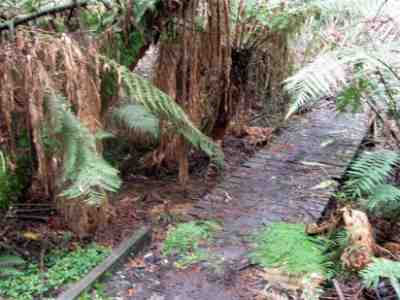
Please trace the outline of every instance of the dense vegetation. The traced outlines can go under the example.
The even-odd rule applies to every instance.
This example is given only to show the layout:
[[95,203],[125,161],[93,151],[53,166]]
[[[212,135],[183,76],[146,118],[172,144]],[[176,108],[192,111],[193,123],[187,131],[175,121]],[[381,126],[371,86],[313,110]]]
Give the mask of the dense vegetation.
[[[382,278],[386,278],[400,298],[398,256],[388,254],[373,237],[368,218],[383,220],[393,226],[400,221],[400,192],[398,181],[400,133],[399,95],[400,89],[399,20],[400,4],[394,0],[298,0],[294,1],[218,0],[141,0],[136,1],[92,0],[68,1],[4,0],[0,5],[0,217],[20,204],[33,203],[53,206],[66,225],[82,240],[90,237],[115,217],[111,196],[120,191],[124,179],[121,173],[135,156],[134,164],[154,174],[168,168],[185,190],[189,180],[191,159],[201,151],[211,167],[221,170],[224,165],[223,138],[232,132],[242,136],[253,119],[261,119],[271,127],[328,99],[334,99],[338,112],[369,111],[374,147],[360,154],[350,167],[337,195],[340,208],[336,213],[331,230],[320,237],[311,236],[303,224],[275,224],[255,235],[255,248],[251,255],[252,262],[266,268],[276,268],[291,276],[318,274],[318,285],[312,285],[311,294],[319,295],[322,282],[347,271],[358,272],[366,287],[376,287]],[[48,293],[85,273],[107,254],[105,249],[95,246],[62,255],[54,263],[49,255],[45,270],[35,262],[23,271],[10,269],[6,279],[0,282],[0,294],[18,299],[27,299]],[[164,256],[180,256],[182,266],[209,259],[211,254],[200,246],[211,241],[219,226],[212,222],[191,222],[177,225],[167,232],[163,250]],[[152,46],[158,50],[152,78],[146,79],[134,70]],[[365,244],[358,244],[350,223],[353,209],[361,219],[365,217],[369,226],[363,233]],[[20,253],[5,243],[0,245],[0,257]],[[331,268],[341,260],[344,269]],[[353,257],[362,256],[356,267]],[[384,142],[378,143],[378,134]]]

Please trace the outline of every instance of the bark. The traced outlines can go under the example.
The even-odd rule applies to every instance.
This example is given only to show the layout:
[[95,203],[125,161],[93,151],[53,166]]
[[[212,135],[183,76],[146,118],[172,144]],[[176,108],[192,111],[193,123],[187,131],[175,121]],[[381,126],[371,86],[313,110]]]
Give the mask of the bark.
[[[160,45],[160,52],[157,64],[156,75],[154,81],[155,85],[175,99],[184,109],[193,122],[208,135],[212,132],[218,119],[225,121],[229,120],[230,104],[230,95],[229,91],[231,58],[230,52],[229,19],[228,5],[226,1],[218,0],[211,0],[205,1],[193,0],[180,10],[177,16],[177,25],[169,33],[175,37],[162,39]],[[164,133],[161,139],[161,146],[153,156],[153,164],[165,163],[169,165],[179,164],[179,178],[182,185],[186,184],[189,174],[188,161],[189,146],[179,137]],[[195,20],[202,20],[201,25]]]

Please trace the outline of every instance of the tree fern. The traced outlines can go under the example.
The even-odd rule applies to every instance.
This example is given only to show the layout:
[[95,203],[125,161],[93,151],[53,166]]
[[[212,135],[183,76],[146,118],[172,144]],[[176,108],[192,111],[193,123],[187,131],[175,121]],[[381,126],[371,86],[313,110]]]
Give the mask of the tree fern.
[[379,283],[381,279],[385,278],[389,279],[390,282],[394,288],[398,297],[400,298],[400,262],[396,262],[385,259],[380,258],[380,259],[375,258],[372,263],[365,270],[361,271],[361,275],[363,279],[364,284],[369,287],[377,288]]
[[183,110],[172,98],[157,88],[150,82],[131,72],[125,67],[120,65],[109,59],[105,59],[107,64],[117,70],[121,77],[122,86],[133,103],[141,104],[147,110],[159,118],[169,123],[169,127],[172,131],[182,135],[194,147],[203,151],[217,163],[223,165],[223,154],[220,148],[210,138],[205,135],[192,123]]
[[98,153],[96,147],[96,137],[84,126],[80,122],[67,105],[67,103],[63,97],[52,92],[47,98],[47,103],[51,117],[50,124],[54,131],[55,136],[59,136],[63,147],[62,148],[64,156],[63,175],[62,179],[60,183],[67,186],[60,195],[71,199],[82,198],[91,203],[95,204],[104,199],[105,191],[113,192],[117,191],[121,183],[117,170],[110,166]]
[[347,172],[348,179],[344,185],[344,190],[348,197],[355,199],[364,197],[366,195],[378,195],[377,188],[378,186],[382,186],[393,172],[393,168],[398,165],[400,158],[399,154],[393,151],[381,150],[383,151],[369,152],[365,152],[354,162],[352,164]]

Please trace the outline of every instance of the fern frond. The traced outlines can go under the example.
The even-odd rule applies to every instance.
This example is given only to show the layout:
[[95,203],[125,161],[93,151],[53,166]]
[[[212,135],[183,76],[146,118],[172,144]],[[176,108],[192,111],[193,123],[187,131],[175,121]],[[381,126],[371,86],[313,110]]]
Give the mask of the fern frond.
[[331,0],[323,1],[319,0],[312,3],[319,7],[321,14],[319,18],[320,22],[316,34],[321,36],[324,40],[325,48],[328,52],[319,57],[285,82],[287,91],[292,97],[293,103],[287,115],[289,117],[309,104],[313,104],[325,96],[335,96],[344,88],[351,87],[355,79],[360,78],[360,68],[363,78],[381,83],[383,79],[386,83],[384,89],[377,84],[375,90],[371,88],[363,91],[362,98],[353,100],[357,102],[366,101],[367,97],[373,97],[380,92],[385,97],[380,97],[379,101],[388,101],[387,89],[400,88],[400,77],[398,73],[400,65],[400,56],[398,51],[400,36],[400,17],[395,11],[400,8],[400,2],[392,0],[343,0],[339,1]]
[[348,179],[344,185],[344,191],[348,197],[354,199],[361,198],[366,195],[371,195],[375,193],[377,186],[384,184],[389,176],[391,175],[395,166],[398,165],[400,157],[398,153],[386,150],[380,150],[382,151],[370,152],[365,152],[354,162],[352,164],[347,172]]
[[160,133],[159,120],[152,114],[145,109],[142,105],[134,104],[127,104],[119,107],[113,110],[113,118],[117,120],[118,124],[123,124],[127,129],[132,130],[138,130],[143,131],[152,135],[155,139],[159,139]]
[[116,192],[119,188],[121,184],[118,171],[108,164],[98,153],[96,147],[96,137],[84,126],[81,123],[68,107],[67,101],[61,96],[52,92],[47,97],[47,102],[51,118],[50,122],[56,136],[60,136],[63,145],[64,161],[63,176],[61,183],[66,184],[67,188],[61,193],[61,196],[71,199],[81,198],[82,197],[91,204],[97,204],[103,200],[105,195],[103,191]]
[[0,152],[0,175],[5,174],[7,170],[6,159],[6,158],[3,152],[1,150]]
[[314,61],[284,82],[285,89],[290,95],[294,101],[289,110],[286,116],[286,120],[292,115],[305,106],[309,106],[314,104],[323,97],[335,95],[338,90],[346,84],[346,66],[342,64],[334,51],[320,56]]
[[125,89],[128,96],[132,99],[133,103],[141,104],[147,110],[156,116],[160,119],[168,121],[170,125],[170,129],[177,133],[182,135],[191,145],[198,149],[203,151],[218,164],[222,166],[223,162],[223,154],[219,146],[197,128],[191,121],[180,106],[169,96],[157,88],[150,82],[131,72],[124,66],[118,64],[111,60],[104,58],[107,64],[115,69],[121,76],[122,85]]
[[375,190],[371,191],[371,194],[365,199],[361,200],[361,204],[368,210],[375,213],[380,215],[389,216],[394,214],[399,211],[400,207],[400,189],[390,184],[382,184],[377,186],[376,186]]
[[365,270],[361,271],[361,275],[363,279],[364,284],[369,287],[377,288],[379,283],[382,278],[386,278],[390,280],[390,282],[394,288],[398,297],[400,298],[400,262],[396,262],[385,259],[379,258],[375,258],[372,263]]
[[133,2],[133,10],[135,17],[135,21],[137,24],[141,24],[147,11],[154,11],[156,8],[156,4],[160,1],[158,0],[137,0]]
[[301,224],[274,223],[259,233],[255,235],[254,239],[257,246],[250,256],[254,262],[266,268],[278,268],[285,272],[295,275],[307,275],[315,273],[325,277],[330,276],[331,264],[325,253],[328,249],[329,244],[326,240],[309,236],[305,232],[305,226]]

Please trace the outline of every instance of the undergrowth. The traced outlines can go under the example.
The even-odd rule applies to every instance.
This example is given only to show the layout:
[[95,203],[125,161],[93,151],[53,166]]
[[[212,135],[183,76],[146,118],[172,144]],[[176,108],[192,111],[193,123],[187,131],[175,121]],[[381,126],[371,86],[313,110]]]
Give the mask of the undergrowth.
[[395,169],[399,166],[400,156],[397,152],[386,150],[379,150],[381,151],[367,152],[362,153],[359,158],[352,163],[346,174],[347,178],[343,188],[343,198],[359,205],[374,215],[395,220],[400,214],[400,189],[389,181],[394,173]]
[[256,246],[254,250],[250,255],[253,262],[267,268],[277,268],[291,275],[306,275],[316,273],[328,278],[331,274],[331,263],[326,254],[329,248],[329,241],[319,237],[312,237],[306,234],[304,224],[275,223],[270,225],[254,236]]
[[0,209],[5,209],[8,205],[9,200],[8,196],[10,192],[9,178],[8,171],[6,163],[6,158],[4,154],[0,151]]
[[46,270],[42,272],[38,264],[34,263],[30,264],[22,271],[16,270],[0,281],[0,295],[10,299],[21,300],[29,300],[38,298],[57,290],[64,285],[78,280],[106,257],[109,253],[109,249],[97,245],[93,245],[86,248],[79,248],[73,252],[57,251],[47,256],[45,260]]
[[179,259],[177,266],[183,267],[205,260],[211,256],[206,250],[201,248],[201,245],[211,242],[216,231],[220,230],[220,226],[214,221],[192,221],[194,222],[182,223],[177,225],[168,231],[166,238],[163,245],[163,254],[166,256],[176,255]]
[[368,287],[377,288],[380,280],[384,278],[389,280],[395,291],[398,297],[400,298],[400,262],[395,262],[385,259],[378,259],[376,258],[366,269],[361,272],[361,275],[363,279],[364,284]]
[[111,298],[107,296],[106,292],[106,288],[104,284],[102,283],[96,283],[95,285],[94,283],[93,289],[82,294],[78,299],[79,300],[111,300]]
[[12,173],[8,166],[7,160],[7,156],[0,150],[0,209],[7,209],[11,203],[15,201],[18,197],[21,189],[17,176]]

